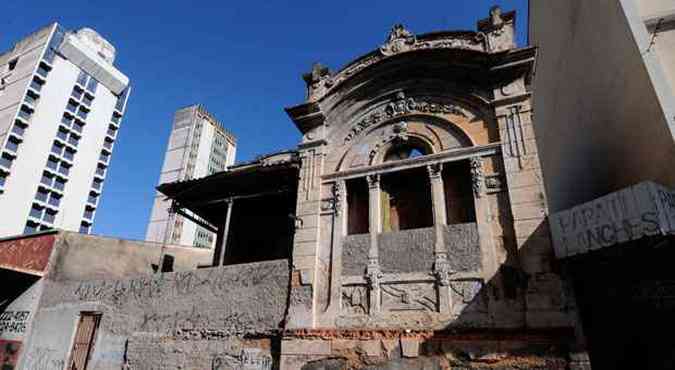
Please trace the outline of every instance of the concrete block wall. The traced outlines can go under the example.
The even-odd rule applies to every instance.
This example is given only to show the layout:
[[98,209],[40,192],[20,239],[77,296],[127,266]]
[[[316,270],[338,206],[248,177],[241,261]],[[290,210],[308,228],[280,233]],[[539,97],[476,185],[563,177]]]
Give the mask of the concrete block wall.
[[[102,280],[53,280],[45,278],[44,291],[35,315],[32,329],[24,345],[20,366],[30,369],[34,368],[57,369],[68,361],[80,312],[97,312],[103,314],[88,369],[118,369],[130,360],[137,365],[131,368],[154,369],[172,368],[166,364],[182,361],[176,353],[180,349],[191,356],[201,358],[205,361],[221,361],[224,370],[231,361],[265,363],[270,362],[271,344],[263,339],[276,336],[283,324],[288,296],[288,261],[276,261],[153,275],[140,275],[124,279]],[[195,363],[187,361],[182,369],[204,369],[201,359]],[[241,341],[244,336],[262,338],[249,344]],[[211,357],[221,354],[222,360],[216,360]],[[48,364],[39,368],[38,364]]]

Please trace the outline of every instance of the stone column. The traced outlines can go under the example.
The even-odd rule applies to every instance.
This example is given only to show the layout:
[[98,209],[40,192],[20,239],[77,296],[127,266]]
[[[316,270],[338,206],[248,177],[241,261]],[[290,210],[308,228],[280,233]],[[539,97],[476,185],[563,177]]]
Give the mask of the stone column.
[[449,265],[447,247],[444,240],[444,227],[447,223],[446,201],[442,176],[442,163],[428,165],[427,168],[429,175],[435,236],[434,253],[435,260],[433,273],[436,278],[439,297],[439,312],[446,314],[450,312],[451,306],[450,281],[451,270]]
[[341,292],[342,260],[342,243],[343,239],[346,234],[347,190],[346,185],[344,180],[337,180],[333,185],[332,191],[333,193],[333,213],[331,243],[331,261],[330,265],[331,269],[330,278],[330,303],[327,311],[335,314],[339,313],[339,304]]
[[369,221],[370,243],[366,276],[369,288],[370,296],[369,306],[371,316],[377,312],[380,311],[380,292],[379,285],[382,274],[380,270],[379,263],[378,237],[382,230],[381,217],[381,200],[380,175],[376,174],[366,176],[369,188]]

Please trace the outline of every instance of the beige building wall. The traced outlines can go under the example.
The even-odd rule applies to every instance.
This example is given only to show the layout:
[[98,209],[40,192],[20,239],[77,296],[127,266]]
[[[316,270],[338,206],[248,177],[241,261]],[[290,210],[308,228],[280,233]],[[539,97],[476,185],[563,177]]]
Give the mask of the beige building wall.
[[672,1],[602,0],[587,1],[579,0],[557,1],[531,0],[529,42],[538,48],[536,75],[533,80],[535,129],[537,134],[547,194],[551,212],[562,210],[645,180],[652,180],[671,187],[675,185],[675,173],[672,169],[672,162],[675,158],[675,99],[673,95],[673,78],[675,74],[673,17],[675,5]]

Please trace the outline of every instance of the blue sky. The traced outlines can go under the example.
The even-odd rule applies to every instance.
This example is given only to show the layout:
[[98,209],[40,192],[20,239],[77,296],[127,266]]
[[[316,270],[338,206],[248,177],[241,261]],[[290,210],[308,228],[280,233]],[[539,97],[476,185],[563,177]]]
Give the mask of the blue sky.
[[246,160],[267,152],[295,147],[300,136],[282,108],[302,103],[306,88],[300,75],[309,70],[313,62],[319,61],[334,70],[381,45],[393,23],[402,23],[416,34],[445,29],[475,30],[475,21],[486,16],[491,5],[500,4],[504,10],[518,10],[517,25],[520,46],[526,42],[527,0],[501,1],[473,0],[435,1],[365,0],[331,1],[149,1],[138,0],[92,1],[46,1],[4,0],[0,26],[0,50],[8,49],[17,40],[35,30],[54,21],[71,30],[87,26],[93,28],[115,45],[117,52],[116,66],[130,77],[133,89],[112,160],[94,227],[94,233],[131,239],[143,239],[169,134],[173,111],[194,103],[202,103],[238,137],[238,160]]

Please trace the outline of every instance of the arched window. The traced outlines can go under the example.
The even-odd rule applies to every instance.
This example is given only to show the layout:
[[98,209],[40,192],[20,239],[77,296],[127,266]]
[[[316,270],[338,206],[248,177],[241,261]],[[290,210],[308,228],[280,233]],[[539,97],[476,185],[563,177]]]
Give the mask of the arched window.
[[397,143],[389,148],[385,154],[384,158],[384,162],[394,161],[414,158],[426,155],[431,154],[431,149],[416,140],[410,140],[403,142]]

